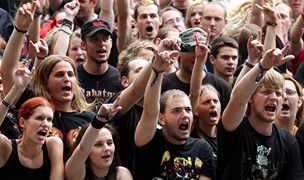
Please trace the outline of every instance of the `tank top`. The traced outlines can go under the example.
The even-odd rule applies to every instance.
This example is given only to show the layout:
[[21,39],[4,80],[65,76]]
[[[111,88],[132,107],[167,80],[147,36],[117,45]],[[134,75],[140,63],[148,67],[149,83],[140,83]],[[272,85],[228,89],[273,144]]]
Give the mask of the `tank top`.
[[40,180],[48,180],[50,177],[50,171],[51,167],[46,144],[45,142],[42,147],[43,153],[43,163],[41,167],[36,169],[29,168],[24,166],[20,163],[18,153],[16,140],[12,138],[11,143],[12,141],[12,151],[10,156],[6,164],[1,168],[0,169],[0,179],[2,180],[6,179],[15,180],[25,179]]

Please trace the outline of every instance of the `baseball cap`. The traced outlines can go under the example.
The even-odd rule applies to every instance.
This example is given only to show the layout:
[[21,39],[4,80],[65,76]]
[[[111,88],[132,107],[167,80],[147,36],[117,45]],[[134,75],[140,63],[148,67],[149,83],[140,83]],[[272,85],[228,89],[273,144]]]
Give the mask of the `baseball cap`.
[[108,21],[98,18],[90,21],[88,21],[82,25],[81,30],[81,36],[82,38],[87,37],[89,37],[93,35],[97,32],[102,30],[112,35],[111,26]]
[[205,42],[207,38],[207,34],[203,29],[196,27],[192,28],[189,28],[179,34],[179,36],[181,40],[181,52],[189,52],[194,51],[196,45],[196,41],[194,35],[194,34],[198,33],[199,35],[199,39]]

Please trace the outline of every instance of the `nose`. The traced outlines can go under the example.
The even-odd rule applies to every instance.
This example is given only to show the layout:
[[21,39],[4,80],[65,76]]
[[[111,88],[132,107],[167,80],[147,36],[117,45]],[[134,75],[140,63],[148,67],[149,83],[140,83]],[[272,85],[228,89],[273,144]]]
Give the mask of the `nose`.
[[64,75],[64,79],[65,81],[69,81],[70,79],[69,75],[67,74],[69,73],[65,73]]
[[215,19],[213,18],[211,18],[210,23],[211,26],[215,26]]
[[195,14],[194,18],[196,19],[200,19],[202,17],[198,14]]

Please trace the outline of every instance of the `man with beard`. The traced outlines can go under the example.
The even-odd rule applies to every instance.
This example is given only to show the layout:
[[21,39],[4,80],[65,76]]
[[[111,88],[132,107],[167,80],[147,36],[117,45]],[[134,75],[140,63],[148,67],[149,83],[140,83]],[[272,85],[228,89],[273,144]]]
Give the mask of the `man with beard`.
[[87,61],[79,66],[78,67],[78,76],[80,84],[84,91],[84,94],[88,102],[92,102],[97,101],[99,103],[106,102],[104,101],[112,96],[123,89],[120,83],[120,76],[118,70],[112,66],[108,64],[109,57],[112,46],[112,41],[111,36],[112,32],[110,24],[106,21],[102,19],[96,19],[87,22],[81,27],[82,46],[87,52]]
[[304,175],[299,148],[297,141],[287,130],[278,128],[274,123],[281,108],[283,97],[283,86],[284,80],[283,76],[272,68],[273,67],[280,65],[293,58],[292,56],[284,57],[288,50],[286,46],[283,50],[275,49],[269,49],[264,55],[261,61],[254,66],[241,80],[237,82],[232,92],[230,100],[223,114],[222,119],[218,127],[218,154],[217,179],[221,180],[232,179],[262,179],[281,180],[290,179],[295,180],[304,179]]

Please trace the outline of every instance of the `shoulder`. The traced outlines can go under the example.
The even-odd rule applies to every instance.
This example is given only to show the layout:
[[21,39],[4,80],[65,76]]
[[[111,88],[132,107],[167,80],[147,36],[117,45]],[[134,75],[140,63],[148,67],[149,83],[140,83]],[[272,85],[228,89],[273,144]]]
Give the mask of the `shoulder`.
[[46,140],[46,145],[49,152],[57,150],[60,150],[60,148],[63,148],[63,143],[61,139],[59,137],[55,136],[50,136],[52,137],[48,137]]
[[12,145],[11,140],[10,140],[5,136],[1,134],[0,135],[0,150],[1,148],[0,155],[0,167],[2,167],[5,165],[8,160],[12,152]]
[[122,166],[118,166],[117,169],[117,180],[132,180],[133,178],[129,170],[126,168]]

